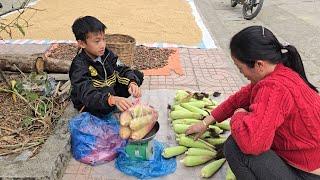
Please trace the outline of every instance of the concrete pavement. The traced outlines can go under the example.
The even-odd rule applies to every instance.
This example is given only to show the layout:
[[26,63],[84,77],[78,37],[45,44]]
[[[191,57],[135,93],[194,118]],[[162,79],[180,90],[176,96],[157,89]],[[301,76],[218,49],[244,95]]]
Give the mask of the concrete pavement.
[[307,76],[312,83],[318,87],[320,87],[320,50],[320,0],[307,0],[303,1],[297,0],[285,1],[287,0],[271,1],[265,1],[262,9],[256,18],[250,21],[242,19],[241,8],[239,5],[234,8],[230,7],[230,1],[226,0],[196,0],[195,3],[202,18],[210,32],[219,46],[224,49],[227,54],[229,54],[228,45],[231,37],[236,33],[247,26],[256,25],[261,25],[267,27],[276,34],[280,41],[289,43],[296,46],[302,57],[304,64]]

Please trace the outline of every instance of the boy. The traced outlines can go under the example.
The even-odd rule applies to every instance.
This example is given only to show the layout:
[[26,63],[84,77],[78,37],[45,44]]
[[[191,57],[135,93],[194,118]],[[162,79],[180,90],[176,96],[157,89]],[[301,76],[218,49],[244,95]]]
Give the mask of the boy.
[[116,106],[120,111],[124,111],[132,106],[132,102],[127,99],[130,95],[137,97],[141,97],[141,91],[139,87],[142,83],[144,74],[137,70],[132,70],[128,67],[121,64],[117,56],[107,49],[106,50],[105,33],[106,26],[96,18],[91,16],[85,16],[75,20],[72,26],[72,30],[81,49],[80,53],[77,54],[72,63],[69,72],[69,76],[72,84],[71,99],[76,109],[88,112],[97,116],[102,116],[114,111]]

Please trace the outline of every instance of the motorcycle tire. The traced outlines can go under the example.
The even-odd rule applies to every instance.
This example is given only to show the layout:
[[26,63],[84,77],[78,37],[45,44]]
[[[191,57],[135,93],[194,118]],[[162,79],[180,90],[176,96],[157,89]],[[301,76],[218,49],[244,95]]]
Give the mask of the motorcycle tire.
[[250,20],[256,17],[262,8],[262,7],[264,0],[259,0],[259,4],[258,2],[257,7],[255,10],[252,14],[247,14],[247,12],[249,9],[250,8],[251,8],[249,4],[248,3],[244,3],[243,5],[242,12],[244,19],[249,20]]
[[231,7],[235,7],[238,3],[237,4],[237,0],[231,0]]

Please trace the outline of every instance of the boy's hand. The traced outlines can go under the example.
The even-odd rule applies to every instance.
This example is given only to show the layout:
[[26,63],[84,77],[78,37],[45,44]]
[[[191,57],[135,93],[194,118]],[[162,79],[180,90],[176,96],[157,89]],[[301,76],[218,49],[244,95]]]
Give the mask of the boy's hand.
[[135,82],[131,82],[128,87],[128,92],[133,96],[136,98],[142,97],[141,96],[141,91],[137,84]]
[[125,111],[131,107],[133,106],[132,102],[130,102],[127,98],[115,96],[110,96],[108,102],[112,102],[111,104],[109,103],[111,105],[116,105],[116,106],[119,110],[123,112],[124,111]]

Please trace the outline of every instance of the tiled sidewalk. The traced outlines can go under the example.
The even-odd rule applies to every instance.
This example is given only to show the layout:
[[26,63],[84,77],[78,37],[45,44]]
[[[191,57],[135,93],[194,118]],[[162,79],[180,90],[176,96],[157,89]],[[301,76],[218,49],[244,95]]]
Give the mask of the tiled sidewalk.
[[[180,48],[180,56],[182,65],[185,72],[185,76],[180,76],[173,73],[169,76],[147,76],[142,87],[143,91],[149,94],[147,98],[147,102],[156,103],[155,107],[160,111],[159,121],[160,123],[160,130],[156,137],[157,140],[170,144],[175,143],[172,129],[167,121],[167,116],[166,105],[171,102],[175,89],[182,89],[212,93],[216,91],[221,92],[223,97],[226,97],[240,88],[244,83],[236,71],[234,66],[224,52],[220,49],[211,49],[207,50],[199,49],[192,49]],[[72,158],[68,165],[63,180],[95,179],[107,180],[112,179],[136,179],[125,175],[114,168],[114,161],[101,165],[93,167],[76,161]],[[200,179],[200,167],[190,168],[183,167],[177,158],[177,169],[175,173],[158,179],[175,179],[179,178],[188,179]],[[224,174],[220,173],[214,176],[214,179],[219,179],[224,178]],[[148,92],[153,92],[152,98]],[[164,89],[162,91],[158,89]]]
[[230,61],[226,54],[220,49],[210,49],[206,50],[200,49],[194,49],[180,48],[180,55],[181,63],[185,72],[185,76],[180,76],[173,73],[169,76],[149,76],[145,77],[145,80],[143,85],[143,89],[186,89],[194,91],[201,91],[210,93],[216,91],[226,94],[230,94],[238,89],[243,84],[243,80],[239,78],[239,74],[235,70],[234,65]]

